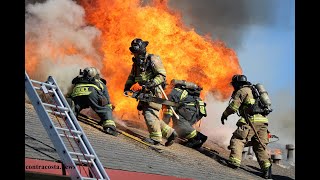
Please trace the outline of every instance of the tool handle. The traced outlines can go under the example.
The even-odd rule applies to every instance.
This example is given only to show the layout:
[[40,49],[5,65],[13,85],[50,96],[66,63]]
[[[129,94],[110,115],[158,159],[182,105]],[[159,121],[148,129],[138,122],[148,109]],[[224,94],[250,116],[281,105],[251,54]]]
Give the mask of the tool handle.
[[[168,98],[165,93],[160,83],[158,86],[160,89],[166,100],[168,100]],[[179,119],[179,117],[176,113],[172,106],[169,106],[176,118]]]

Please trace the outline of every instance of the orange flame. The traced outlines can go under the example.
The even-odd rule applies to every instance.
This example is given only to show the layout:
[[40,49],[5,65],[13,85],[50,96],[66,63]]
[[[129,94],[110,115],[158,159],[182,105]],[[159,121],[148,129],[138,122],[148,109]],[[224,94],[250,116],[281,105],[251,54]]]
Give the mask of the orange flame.
[[274,149],[273,152],[273,154],[278,155],[282,154],[281,150],[279,149]]
[[[209,36],[199,36],[193,29],[189,29],[183,25],[180,14],[168,8],[167,4],[167,0],[154,0],[152,5],[142,6],[139,0],[98,0],[94,1],[84,0],[80,0],[80,4],[84,7],[86,15],[86,21],[90,24],[98,28],[102,33],[100,37],[101,45],[100,51],[104,53],[103,65],[101,72],[103,76],[108,82],[108,88],[112,103],[117,107],[113,110],[115,116],[122,119],[137,119],[136,101],[123,96],[123,90],[125,82],[130,72],[132,64],[132,56],[129,50],[130,43],[134,38],[138,37],[150,42],[147,48],[148,53],[156,54],[160,56],[167,71],[167,81],[169,82],[173,79],[183,79],[189,81],[195,82],[203,87],[202,97],[205,97],[208,93],[219,94],[220,100],[224,100],[230,97],[232,90],[233,90],[229,83],[233,75],[242,73],[235,51],[227,47],[223,42],[211,40]],[[31,71],[35,69],[35,59],[32,53],[34,44],[27,42],[26,49],[28,60],[25,68]],[[47,45],[52,48],[52,55],[58,55],[62,51],[71,53],[78,50],[70,48],[70,44],[59,48]],[[94,64],[94,60],[89,57],[88,60]]]
[[221,93],[221,101],[229,97],[233,88],[229,86],[230,78],[237,73],[242,73],[236,54],[232,49],[227,48],[223,42],[217,41],[213,41],[208,37],[203,37],[199,35],[193,30],[187,29],[182,23],[180,14],[169,9],[167,5],[167,1],[162,0],[158,1],[153,1],[153,6],[141,6],[140,0],[104,0],[90,1],[82,0],[80,4],[85,8],[87,21],[97,27],[102,31],[102,50],[105,54],[104,65],[102,72],[108,81],[108,85],[111,97],[116,106],[115,113],[121,116],[132,117],[137,114],[136,105],[135,100],[126,98],[122,94],[125,82],[130,71],[132,62],[129,47],[132,40],[137,37],[149,41],[147,52],[160,55],[166,69],[168,83],[172,78],[196,82],[204,88],[202,96],[208,93]]

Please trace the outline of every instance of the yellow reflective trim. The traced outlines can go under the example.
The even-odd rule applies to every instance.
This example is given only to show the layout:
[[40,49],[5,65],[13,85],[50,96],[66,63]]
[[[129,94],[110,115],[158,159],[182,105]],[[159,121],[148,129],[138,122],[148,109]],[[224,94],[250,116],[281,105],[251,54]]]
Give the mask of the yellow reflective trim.
[[165,136],[170,128],[171,127],[167,125],[162,129],[161,133],[162,131],[162,134],[165,134]]
[[184,91],[178,88],[173,88],[176,90],[180,92]]
[[205,104],[204,103],[203,101],[198,101],[200,106]]
[[206,110],[204,105],[200,105],[200,112],[205,115],[206,114]]
[[262,166],[263,169],[268,169],[271,165],[272,164],[268,162],[264,162]]
[[99,87],[93,84],[77,84],[75,87],[75,88],[80,87],[89,87],[87,86],[93,87],[98,90],[101,90]]
[[105,89],[104,88],[102,84],[104,83],[100,80],[95,79],[95,81],[99,83],[101,90]]
[[187,97],[188,93],[186,90],[183,90],[182,95],[181,93],[180,100],[181,100]]
[[164,112],[164,114],[168,114],[172,116],[174,114],[171,112]]
[[160,84],[162,80],[161,79],[160,77],[156,77],[155,76],[154,81],[156,84]]
[[196,104],[194,103],[189,103],[185,105],[193,106]]
[[106,120],[104,121],[102,126],[111,126],[109,125],[116,127],[116,125],[114,121],[112,120]]
[[241,164],[241,160],[237,158],[233,157],[229,157],[229,160],[234,163],[238,165],[240,165]]
[[[249,120],[252,122],[257,122],[268,123],[268,119],[262,116],[263,115],[256,114],[258,115],[254,115],[250,117],[249,116]],[[239,122],[246,123],[245,119],[242,117],[237,121]]]
[[162,137],[162,133],[160,132],[151,132],[150,135],[150,137]]
[[110,107],[112,110],[112,104],[107,104],[106,106]]
[[164,68],[160,68],[156,70],[160,73],[161,72],[162,74],[162,72],[166,73],[166,70]]
[[73,90],[71,96],[72,97],[80,96],[84,95],[88,95],[92,92],[90,90],[89,92],[89,87],[85,86],[84,87],[78,86],[76,86]]
[[195,130],[193,130],[190,134],[185,137],[187,139],[189,139],[195,137],[197,135],[197,131]]
[[242,123],[246,124],[246,122],[244,118],[242,116],[238,121],[238,122],[242,122]]
[[239,106],[235,105],[235,103],[236,102],[232,101],[229,106],[229,107],[235,111],[237,111],[239,108]]
[[246,104],[254,104],[255,103],[255,99],[251,98],[249,99],[248,99],[243,103]]

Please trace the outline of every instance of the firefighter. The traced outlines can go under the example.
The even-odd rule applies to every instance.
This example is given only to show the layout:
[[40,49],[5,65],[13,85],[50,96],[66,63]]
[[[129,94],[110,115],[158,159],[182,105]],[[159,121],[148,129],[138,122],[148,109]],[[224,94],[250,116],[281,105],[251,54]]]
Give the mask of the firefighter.
[[173,117],[173,111],[168,107],[164,110],[163,117],[163,121],[165,121],[168,125],[172,116],[173,127],[177,132],[179,137],[186,140],[186,141],[181,144],[191,148],[200,148],[207,139],[207,136],[196,130],[193,127],[194,124],[207,115],[206,112],[205,104],[200,97],[200,91],[203,89],[194,83],[182,80],[178,80],[174,79],[170,82],[172,89],[168,96],[168,100],[175,102],[179,104],[179,106],[172,109],[178,114],[179,118],[178,120],[174,115]]
[[[229,157],[228,165],[232,168],[236,169],[240,166],[244,145],[251,139],[254,153],[255,152],[258,162],[263,173],[263,177],[267,179],[272,177],[271,170],[271,163],[266,147],[268,143],[268,118],[264,115],[258,113],[254,113],[248,114],[248,112],[252,112],[250,109],[255,102],[255,101],[251,87],[251,83],[247,81],[247,77],[244,75],[233,75],[231,84],[234,89],[231,101],[228,106],[224,111],[221,117],[221,122],[223,125],[228,116],[236,112],[237,112],[240,118],[237,122],[237,129],[234,131],[230,141],[229,149],[231,150]],[[247,113],[248,117],[257,133],[261,141],[264,145],[260,144],[252,128],[246,121],[244,113]]]
[[100,77],[100,71],[94,67],[88,67],[81,71],[80,69],[80,74],[72,80],[73,87],[72,92],[67,99],[68,103],[75,113],[76,117],[78,116],[81,110],[87,108],[91,107],[97,114],[101,120],[98,125],[102,125],[104,132],[111,135],[116,136],[118,135],[115,123],[113,119],[112,110],[113,107],[110,101],[109,93],[106,84],[106,80]]
[[[144,91],[152,96],[162,98],[162,93],[158,86],[162,86],[164,88],[166,81],[166,71],[162,63],[161,58],[157,55],[151,54],[146,51],[146,48],[149,43],[148,41],[144,41],[139,38],[135,38],[131,43],[129,49],[133,55],[132,60],[133,62],[131,71],[129,75],[125,84],[124,90],[124,94],[127,95],[130,90],[135,91],[141,91],[144,85]],[[159,119],[160,112],[159,112],[162,107],[162,104],[151,102],[147,102],[139,101],[137,108],[140,111],[142,111],[149,133],[149,138],[146,139],[147,142],[154,145],[159,145],[162,141],[162,137],[167,138],[166,146],[171,146],[177,136],[177,134],[174,129],[169,126]]]

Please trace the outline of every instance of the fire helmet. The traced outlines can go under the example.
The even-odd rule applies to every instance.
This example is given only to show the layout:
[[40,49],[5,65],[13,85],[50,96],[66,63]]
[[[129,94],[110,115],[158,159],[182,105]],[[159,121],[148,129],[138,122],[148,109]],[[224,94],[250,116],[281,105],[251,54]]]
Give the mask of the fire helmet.
[[144,41],[140,38],[135,38],[131,43],[131,47],[129,47],[129,50],[133,53],[141,54],[145,54],[146,52],[146,48],[149,43],[148,41]]
[[232,78],[232,83],[238,83],[241,82],[239,83],[247,82],[247,77],[244,75],[234,75]]
[[100,71],[94,67],[88,67],[84,69],[83,72],[83,76],[86,77],[99,79],[100,77]]

